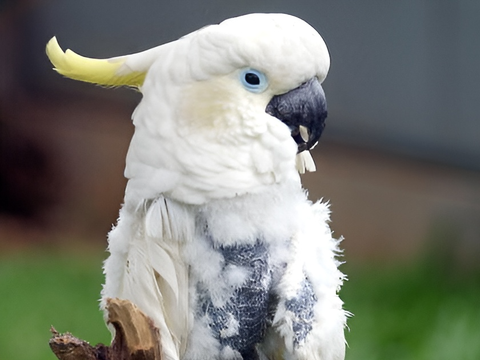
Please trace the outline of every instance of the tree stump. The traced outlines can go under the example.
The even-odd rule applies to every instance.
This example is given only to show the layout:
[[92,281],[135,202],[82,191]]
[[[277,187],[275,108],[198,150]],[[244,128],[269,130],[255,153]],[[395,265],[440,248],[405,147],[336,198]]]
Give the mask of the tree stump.
[[110,346],[99,344],[92,346],[86,341],[76,338],[71,333],[60,334],[52,326],[51,331],[53,335],[49,342],[50,347],[59,360],[161,360],[161,347],[159,330],[154,326],[153,321],[128,300],[112,299],[108,299],[107,303],[108,317],[107,322],[115,327],[115,336]]

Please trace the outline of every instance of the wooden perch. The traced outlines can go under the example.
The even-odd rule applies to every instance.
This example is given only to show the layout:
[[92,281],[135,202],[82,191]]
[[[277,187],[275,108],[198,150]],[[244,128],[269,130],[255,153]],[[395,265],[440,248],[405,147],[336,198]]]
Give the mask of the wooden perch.
[[69,333],[63,334],[59,334],[52,326],[51,331],[53,335],[49,342],[50,347],[59,360],[161,360],[161,350],[159,330],[154,326],[153,321],[137,308],[134,304],[127,300],[113,299],[107,299],[108,322],[114,326],[115,330],[115,336],[110,346],[106,346],[102,344],[92,346],[88,343],[75,337]]

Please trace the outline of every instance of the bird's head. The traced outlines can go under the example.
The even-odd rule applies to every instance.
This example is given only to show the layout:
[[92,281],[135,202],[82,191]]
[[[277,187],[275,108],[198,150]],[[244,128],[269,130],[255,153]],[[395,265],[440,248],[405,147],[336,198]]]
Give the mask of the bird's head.
[[[295,17],[283,14],[253,14],[226,20],[218,25],[209,26],[187,36],[190,56],[198,60],[189,62],[197,65],[190,68],[191,76],[196,80],[195,87],[200,88],[189,101],[197,107],[210,107],[212,103],[217,104],[242,107],[242,103],[248,103],[248,108],[241,111],[263,111],[281,121],[288,127],[300,153],[310,150],[318,141],[324,128],[327,111],[325,95],[321,85],[327,74],[330,63],[328,51],[322,38],[310,25]],[[207,111],[209,117],[213,114]]]
[[330,63],[328,51],[322,37],[307,23],[293,16],[282,14],[251,14],[226,20],[219,24],[205,27],[178,40],[140,53],[104,60],[84,58],[68,50],[64,53],[53,38],[47,46],[47,52],[57,71],[64,75],[75,79],[112,86],[126,85],[139,88],[144,96],[133,117],[136,128],[127,159],[126,175],[132,180],[131,188],[149,188],[142,196],[150,197],[161,192],[171,193],[177,198],[199,204],[211,198],[229,197],[251,192],[292,177],[292,171],[315,170],[309,151],[317,143],[323,130],[327,113],[325,95],[321,85],[327,74]]

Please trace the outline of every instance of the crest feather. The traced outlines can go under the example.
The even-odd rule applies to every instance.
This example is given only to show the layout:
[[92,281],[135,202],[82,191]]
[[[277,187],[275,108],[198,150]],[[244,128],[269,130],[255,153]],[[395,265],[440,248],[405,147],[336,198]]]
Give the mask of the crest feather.
[[107,59],[95,59],[81,56],[68,49],[64,52],[59,45],[55,36],[46,44],[46,51],[47,55],[57,72],[72,79],[107,86],[123,86],[140,87],[143,83],[145,78],[146,72],[127,69],[123,66],[127,60],[127,56],[116,57]]

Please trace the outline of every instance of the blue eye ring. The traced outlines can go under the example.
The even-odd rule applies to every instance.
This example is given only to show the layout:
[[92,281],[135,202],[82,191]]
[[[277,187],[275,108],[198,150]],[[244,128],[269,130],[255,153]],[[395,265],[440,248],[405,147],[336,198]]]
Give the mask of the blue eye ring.
[[246,68],[240,71],[240,80],[242,84],[248,91],[256,93],[260,93],[264,91],[268,87],[268,83],[266,75],[262,72],[251,68]]

